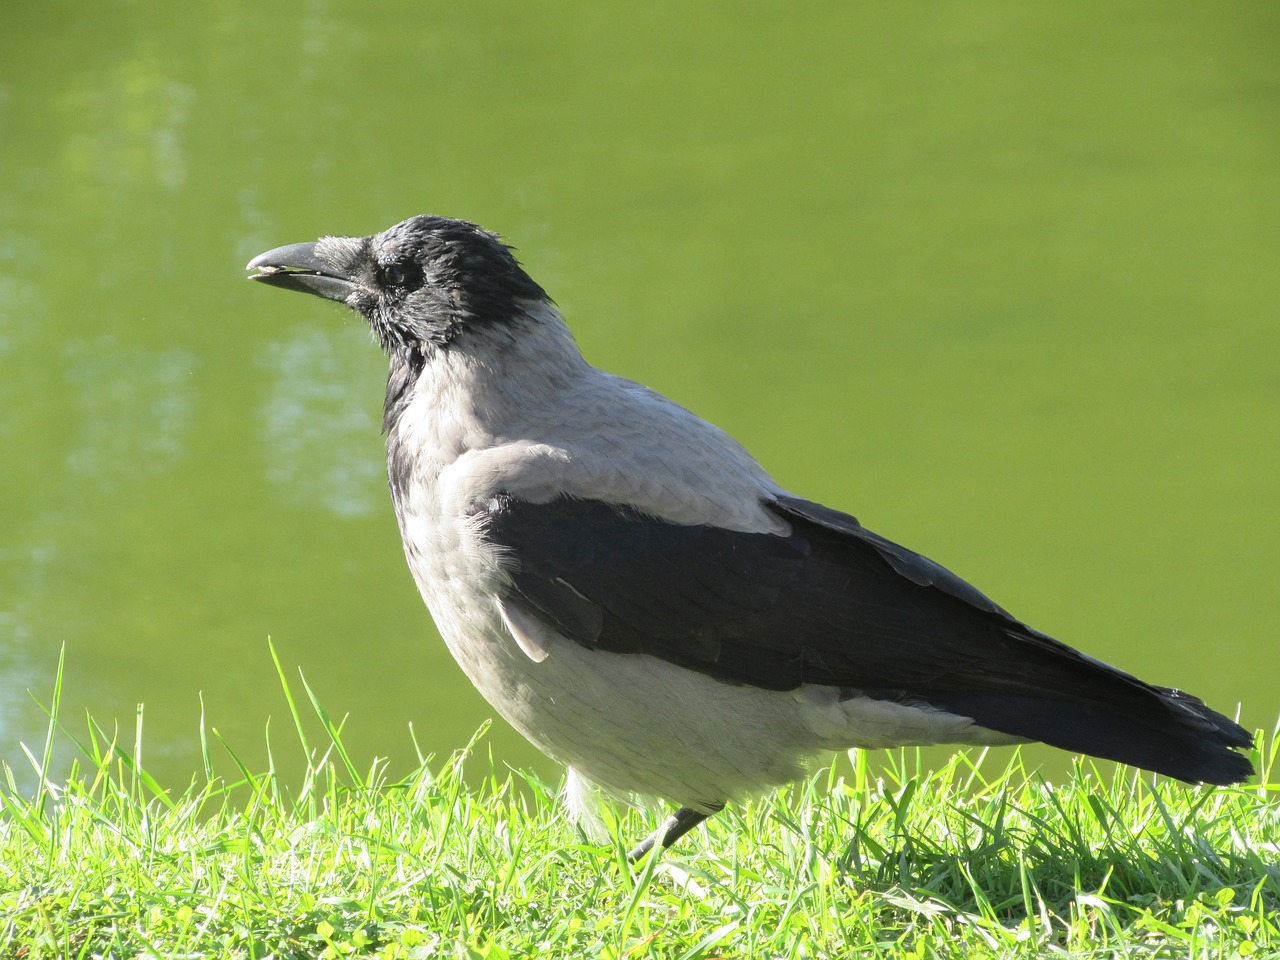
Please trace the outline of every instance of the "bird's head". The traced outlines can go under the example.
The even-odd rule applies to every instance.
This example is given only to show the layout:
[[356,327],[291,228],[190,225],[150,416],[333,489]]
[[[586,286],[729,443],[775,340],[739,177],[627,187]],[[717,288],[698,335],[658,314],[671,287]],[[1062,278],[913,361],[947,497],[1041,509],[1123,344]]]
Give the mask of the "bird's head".
[[521,321],[531,306],[548,300],[543,289],[527,275],[499,236],[466,221],[426,215],[410,218],[378,234],[365,237],[325,237],[316,242],[284,246],[263,253],[249,262],[250,279],[342,302],[366,319],[385,351],[392,354],[404,351],[419,353],[449,345],[469,330],[499,330]]

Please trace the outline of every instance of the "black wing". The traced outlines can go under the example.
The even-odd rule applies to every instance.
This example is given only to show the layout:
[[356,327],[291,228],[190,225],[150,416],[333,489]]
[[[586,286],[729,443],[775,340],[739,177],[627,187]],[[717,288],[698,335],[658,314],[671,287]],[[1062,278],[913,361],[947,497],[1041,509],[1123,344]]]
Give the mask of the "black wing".
[[746,533],[705,525],[678,525],[604,502],[563,498],[539,505],[500,495],[474,507],[486,515],[486,537],[510,554],[512,583],[508,597],[582,645],[612,652],[649,654],[728,682],[786,691],[805,683],[835,685],[852,695],[925,704],[970,718],[981,727],[1151,769],[1189,781],[1233,783],[1253,772],[1247,759],[1229,749],[1251,744],[1247,731],[1184,693],[1152,686],[1025,626],[965,581],[932,561],[866,530],[853,517],[801,499],[782,496],[766,505],[792,525],[790,536]]

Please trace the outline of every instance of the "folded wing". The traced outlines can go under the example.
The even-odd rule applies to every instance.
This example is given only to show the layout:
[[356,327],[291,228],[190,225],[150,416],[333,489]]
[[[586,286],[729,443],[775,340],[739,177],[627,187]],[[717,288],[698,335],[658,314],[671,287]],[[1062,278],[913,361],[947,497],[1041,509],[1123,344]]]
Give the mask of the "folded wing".
[[798,498],[780,496],[765,505],[792,526],[788,536],[670,523],[626,507],[592,500],[561,498],[540,504],[502,495],[474,505],[483,516],[485,536],[509,558],[510,587],[502,601],[538,618],[577,643],[604,651],[655,656],[726,682],[784,691],[807,683],[840,687],[846,697],[861,696],[937,707],[989,729],[1151,769],[1189,782],[1232,783],[1252,774],[1250,762],[1232,748],[1250,746],[1248,731],[1185,693],[1152,685],[1091,658],[1021,623],[964,580],[930,560],[864,529],[853,517]]

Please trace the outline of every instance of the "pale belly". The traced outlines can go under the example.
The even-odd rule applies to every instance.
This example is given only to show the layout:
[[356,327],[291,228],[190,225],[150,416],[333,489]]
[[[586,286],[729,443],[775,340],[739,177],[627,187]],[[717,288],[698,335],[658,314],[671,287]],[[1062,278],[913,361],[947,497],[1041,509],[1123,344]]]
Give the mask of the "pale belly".
[[616,796],[658,797],[681,804],[708,807],[794,778],[803,772],[805,761],[822,752],[816,737],[799,723],[792,696],[724,684],[653,657],[596,651],[559,637],[539,663],[530,658],[511,637],[492,602],[486,598],[487,616],[473,609],[459,616],[452,604],[428,601],[442,635],[456,660],[486,700],[510,723],[542,751]]

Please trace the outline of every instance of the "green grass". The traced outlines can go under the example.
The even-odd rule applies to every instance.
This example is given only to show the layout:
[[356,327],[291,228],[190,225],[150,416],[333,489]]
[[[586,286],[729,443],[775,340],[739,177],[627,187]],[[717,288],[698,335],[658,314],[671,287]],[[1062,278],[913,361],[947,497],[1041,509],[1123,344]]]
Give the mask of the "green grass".
[[[626,846],[656,825],[656,815],[620,814],[612,843],[592,844],[561,817],[553,789],[531,777],[490,773],[480,786],[467,786],[463,766],[481,761],[467,750],[395,782],[353,767],[336,726],[307,690],[301,707],[281,674],[310,772],[293,790],[272,771],[250,772],[228,747],[232,775],[220,779],[204,736],[205,773],[180,796],[168,796],[131,758],[141,754],[141,726],[128,750],[90,723],[83,738],[67,732],[58,714],[59,672],[44,749],[27,755],[41,785],[24,793],[7,767],[0,797],[0,957],[576,957],[906,957],[1069,956],[1215,957],[1280,955],[1280,786],[1273,782],[1278,738],[1258,739],[1259,784],[1231,789],[1192,789],[1123,770],[1106,777],[1082,763],[1065,783],[1051,785],[1025,772],[1016,752],[1007,764],[981,754],[960,754],[938,771],[924,770],[915,751],[898,753],[874,776],[861,754],[847,779],[829,770],[783,794],[727,810],[660,857],[632,870],[625,861]],[[66,782],[49,782],[50,758],[58,738],[74,739],[83,760]],[[308,743],[302,719],[316,713],[327,735],[318,748]]]

